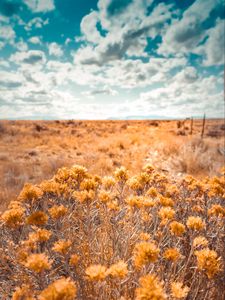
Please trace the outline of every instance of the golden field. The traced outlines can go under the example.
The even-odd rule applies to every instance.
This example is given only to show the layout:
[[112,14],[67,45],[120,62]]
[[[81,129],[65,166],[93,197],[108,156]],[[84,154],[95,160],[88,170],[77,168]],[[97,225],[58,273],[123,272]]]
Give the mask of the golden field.
[[224,215],[225,183],[223,166],[224,162],[224,126],[222,120],[207,120],[203,139],[201,139],[202,120],[195,120],[191,135],[190,119],[184,123],[173,121],[1,121],[0,126],[1,197],[0,238],[0,299],[27,300],[119,299],[124,300],[134,299],[138,300],[193,299],[199,300],[224,299]]
[[[109,175],[116,167],[125,166],[134,174],[140,171],[143,165],[150,163],[157,166],[158,170],[171,175],[180,176],[188,174],[198,177],[218,175],[218,171],[224,165],[224,139],[223,120],[206,120],[204,139],[201,139],[202,120],[194,120],[192,136],[190,133],[190,123],[188,119],[180,128],[177,121],[0,121],[0,210],[5,209],[10,200],[16,197],[26,182],[39,183],[44,179],[52,178],[58,168],[78,164],[85,166],[91,173],[101,175]],[[209,136],[215,132],[219,135],[216,137]]]

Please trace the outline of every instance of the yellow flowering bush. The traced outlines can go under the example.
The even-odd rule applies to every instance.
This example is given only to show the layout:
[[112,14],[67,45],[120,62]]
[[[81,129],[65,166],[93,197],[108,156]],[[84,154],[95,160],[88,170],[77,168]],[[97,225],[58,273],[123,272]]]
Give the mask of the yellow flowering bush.
[[202,219],[201,217],[189,216],[191,217],[188,217],[186,224],[188,228],[193,229],[191,230],[199,231],[205,228],[205,223]]
[[23,224],[24,216],[24,208],[20,207],[14,207],[16,208],[12,208],[6,211],[2,214],[1,219],[4,223],[6,226],[10,227],[15,228],[22,225]]
[[150,242],[141,242],[137,244],[136,245],[134,249],[134,263],[137,268],[139,268],[148,263],[154,263],[158,258],[159,253],[160,251],[154,243]]
[[225,251],[223,240],[224,226],[223,222],[224,206],[223,175],[217,177],[198,180],[189,176],[178,179],[157,172],[157,168],[150,165],[145,166],[139,174],[130,176],[129,171],[123,167],[118,168],[109,176],[101,177],[90,173],[82,166],[75,165],[70,168],[60,168],[52,179],[43,181],[40,185],[26,184],[17,199],[13,199],[8,208],[0,216],[0,298],[7,300],[65,300],[82,299],[105,300],[122,300],[207,299],[223,299],[223,256]]
[[45,270],[47,270],[51,268],[51,263],[48,258],[44,253],[39,253],[37,254],[31,254],[28,256],[24,265],[31,270],[35,272],[39,273]]
[[143,299],[149,300],[154,299],[159,300],[163,300],[167,299],[167,297],[163,289],[163,285],[155,275],[147,275],[142,277],[141,277],[139,281],[140,285],[141,286],[136,289],[136,300],[145,300]]
[[195,251],[195,254],[197,258],[197,265],[199,269],[205,271],[209,279],[210,278],[211,278],[221,271],[221,258],[219,258],[217,253],[213,250],[206,248],[206,249]]
[[76,296],[77,292],[77,290],[74,282],[69,278],[62,278],[57,280],[51,284],[45,289],[43,290],[38,298],[40,299],[38,300],[63,300],[61,299],[70,300],[74,300]]
[[107,270],[105,266],[99,265],[93,265],[89,266],[86,270],[86,272],[85,272],[88,278],[88,279],[93,280],[104,280],[107,275],[106,270]]
[[175,221],[174,221],[170,223],[170,230],[173,235],[180,236],[185,232],[185,227],[182,223]]
[[26,219],[27,224],[32,225],[40,226],[46,224],[48,220],[48,216],[44,213],[46,212],[41,211],[37,211],[33,213]]
[[119,278],[123,278],[127,276],[128,272],[127,265],[128,264],[121,260],[120,261],[110,266],[110,267],[107,271],[107,275],[111,275],[113,277]]
[[64,241],[66,240],[60,240],[56,242],[55,242],[52,248],[53,251],[60,253],[64,255],[68,252],[71,246],[72,242],[70,240]]
[[171,292],[173,297],[177,299],[184,299],[187,295],[190,289],[186,286],[185,285],[184,287],[182,282],[172,282],[171,285]]

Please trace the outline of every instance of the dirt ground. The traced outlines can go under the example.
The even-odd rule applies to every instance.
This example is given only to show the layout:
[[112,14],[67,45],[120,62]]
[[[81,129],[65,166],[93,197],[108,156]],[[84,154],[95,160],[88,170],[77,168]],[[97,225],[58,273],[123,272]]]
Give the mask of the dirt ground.
[[172,176],[181,176],[188,174],[198,177],[216,175],[219,169],[224,165],[225,153],[224,137],[225,131],[224,120],[206,120],[204,135],[201,139],[202,120],[194,120],[191,135],[191,120],[181,121],[72,121],[0,121],[0,210],[4,210],[9,202],[15,198],[26,182],[38,183],[45,179],[51,178],[58,168],[75,164],[81,164],[88,168],[90,172],[101,175],[109,174],[117,167],[123,165],[129,169],[131,173],[137,173],[147,163],[151,163],[160,170]]

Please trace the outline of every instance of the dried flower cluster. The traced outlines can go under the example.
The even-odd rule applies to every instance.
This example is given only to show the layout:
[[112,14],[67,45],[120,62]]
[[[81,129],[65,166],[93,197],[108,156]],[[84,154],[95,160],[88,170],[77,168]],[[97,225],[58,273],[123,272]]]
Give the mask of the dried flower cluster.
[[225,210],[223,204],[225,197],[225,180],[223,176],[205,179],[201,181],[189,176],[176,181],[158,172],[150,165],[144,167],[141,173],[132,177],[124,167],[118,168],[112,176],[102,177],[89,174],[84,167],[75,165],[71,168],[61,168],[51,180],[42,182],[39,186],[25,185],[17,200],[11,202],[8,209],[0,216],[0,298],[18,300],[68,300],[79,299],[114,300],[121,299],[125,300],[204,299],[223,299],[224,286],[223,275],[223,260],[224,248],[223,239]]

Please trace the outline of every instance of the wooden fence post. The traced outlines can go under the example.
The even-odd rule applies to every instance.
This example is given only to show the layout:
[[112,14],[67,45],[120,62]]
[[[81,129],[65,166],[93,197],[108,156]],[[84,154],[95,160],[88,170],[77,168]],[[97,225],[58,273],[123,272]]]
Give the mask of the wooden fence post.
[[190,135],[192,135],[193,131],[193,117],[191,117],[191,128]]
[[206,118],[205,114],[204,114],[202,126],[201,138],[203,138],[204,134],[205,124],[205,118]]

